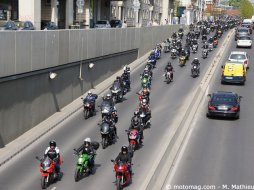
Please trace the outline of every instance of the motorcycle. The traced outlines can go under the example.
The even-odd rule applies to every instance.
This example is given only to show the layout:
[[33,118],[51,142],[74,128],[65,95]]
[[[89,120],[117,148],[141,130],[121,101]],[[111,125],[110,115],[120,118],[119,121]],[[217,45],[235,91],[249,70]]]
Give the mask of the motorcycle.
[[117,162],[117,163],[113,160],[110,161],[114,163],[114,169],[116,173],[116,182],[117,190],[122,190],[125,185],[126,187],[126,185],[131,183],[131,179],[132,177],[130,172],[129,172],[127,163],[120,161]]
[[100,106],[97,106],[101,108],[102,119],[105,117],[103,116],[110,115],[111,115],[113,111],[113,109],[108,101],[103,101]]
[[208,51],[212,51],[213,49],[213,43],[209,43],[208,46]]
[[149,58],[147,62],[148,65],[149,63],[152,67],[153,68],[157,67],[156,66],[156,62],[157,62],[155,57],[155,59]]
[[175,48],[174,47],[171,51],[171,58],[174,59],[176,58],[177,54],[177,52]]
[[137,92],[136,94],[138,95],[139,105],[141,105],[142,101],[145,99],[148,104],[149,104],[149,99],[148,95],[143,95]]
[[37,155],[36,159],[40,161],[40,171],[42,176],[41,179],[41,188],[44,189],[45,189],[51,184],[58,180],[58,176],[55,170],[55,168],[56,162],[47,157],[44,159],[40,159]]
[[141,80],[141,84],[142,88],[148,87],[149,89],[150,87],[150,82],[148,77],[142,77]]
[[185,56],[180,56],[179,59],[179,64],[181,67],[185,66],[186,60]]
[[213,41],[213,48],[216,48],[218,45],[218,40],[217,39]]
[[130,130],[124,130],[126,131],[128,135],[129,147],[130,152],[133,156],[134,151],[140,146],[140,134],[138,130],[137,129],[134,129]]
[[196,65],[193,65],[192,69],[191,67],[191,74],[193,78],[197,77],[199,75],[199,71]]
[[89,161],[90,157],[88,154],[79,154],[74,148],[74,155],[77,155],[78,157],[76,165],[76,167],[74,175],[75,182],[77,182],[84,176],[88,176],[90,171],[89,167],[88,166]]
[[115,103],[121,102],[123,98],[123,94],[122,89],[120,86],[120,83],[114,83],[112,87],[110,88],[113,99]]
[[180,37],[181,40],[183,37],[183,32],[178,32],[178,36]]
[[203,59],[207,58],[208,54],[208,50],[207,49],[203,49],[202,56]]
[[144,127],[146,127],[150,124],[149,121],[146,121],[147,114],[145,109],[141,107],[140,108],[139,113],[141,121],[141,125]]
[[130,83],[129,79],[125,79],[124,81],[123,79],[123,88],[124,86],[123,93],[126,94],[130,89]]
[[87,119],[95,114],[93,110],[93,102],[87,101],[87,100],[83,102],[84,111],[83,109],[84,114],[84,118]]
[[223,31],[219,30],[218,31],[217,37],[220,38],[221,38],[222,34],[222,32]]
[[198,45],[197,44],[193,44],[192,47],[192,52],[195,53],[198,51]]
[[166,83],[168,84],[173,81],[172,74],[173,76],[173,71],[169,72],[167,72],[164,74],[165,76]]
[[100,124],[98,122],[99,127],[100,126],[100,130],[102,141],[102,148],[105,149],[108,145],[112,144],[115,140],[115,136],[116,136],[113,126],[111,126],[106,122],[104,121]]
[[155,55],[156,59],[160,59],[161,57],[161,52],[157,47],[155,50]]

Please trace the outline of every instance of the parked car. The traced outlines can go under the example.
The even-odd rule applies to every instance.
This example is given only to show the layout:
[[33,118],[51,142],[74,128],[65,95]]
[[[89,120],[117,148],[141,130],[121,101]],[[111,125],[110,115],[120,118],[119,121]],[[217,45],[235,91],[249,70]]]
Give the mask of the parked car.
[[218,91],[208,95],[210,98],[208,105],[207,117],[217,116],[224,117],[231,117],[237,119],[240,117],[240,101],[242,97],[243,96],[239,96],[237,93],[231,92],[222,91]]
[[108,20],[100,20],[96,22],[95,27],[96,28],[111,28],[110,24]]
[[55,22],[48,22],[45,27],[44,30],[57,30],[58,28]]
[[228,59],[231,62],[238,62],[242,63],[245,67],[247,70],[249,67],[249,54],[248,56],[247,52],[241,51],[232,51],[230,54],[230,55]]
[[250,33],[249,29],[244,27],[241,27],[236,29],[235,37],[235,41],[237,41],[239,37],[239,36],[244,35],[250,35]]
[[22,25],[21,30],[35,30],[35,28],[31,21],[25,21]]
[[239,37],[237,41],[237,47],[247,47],[251,48],[252,46],[252,40],[250,36],[239,36]]
[[4,30],[18,30],[18,28],[15,22],[10,20],[8,21],[4,24]]
[[122,21],[120,20],[111,20],[110,22],[111,28],[121,28],[122,26]]

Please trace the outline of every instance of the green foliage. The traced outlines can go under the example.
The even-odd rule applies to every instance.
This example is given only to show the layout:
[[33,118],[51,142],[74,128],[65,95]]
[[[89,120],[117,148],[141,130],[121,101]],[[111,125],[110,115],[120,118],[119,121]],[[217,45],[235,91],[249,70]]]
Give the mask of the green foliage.
[[229,0],[229,5],[235,7],[233,8],[239,9],[241,5],[241,2],[245,0]]
[[242,17],[247,18],[251,18],[252,16],[253,14],[254,16],[254,8],[252,4],[249,0],[241,0],[240,11]]

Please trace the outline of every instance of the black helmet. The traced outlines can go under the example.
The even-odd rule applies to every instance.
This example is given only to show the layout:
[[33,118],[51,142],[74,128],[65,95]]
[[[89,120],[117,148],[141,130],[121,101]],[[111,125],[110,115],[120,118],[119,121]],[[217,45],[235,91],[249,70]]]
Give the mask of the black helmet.
[[115,78],[118,80],[121,78],[118,76]]
[[169,63],[166,65],[171,66],[171,62],[167,62]]
[[134,111],[134,116],[138,116],[138,111]]
[[49,143],[49,146],[51,147],[53,147],[51,146],[56,147],[56,143],[55,140],[51,140]]
[[122,146],[121,150],[122,154],[128,154],[128,147],[126,146]]

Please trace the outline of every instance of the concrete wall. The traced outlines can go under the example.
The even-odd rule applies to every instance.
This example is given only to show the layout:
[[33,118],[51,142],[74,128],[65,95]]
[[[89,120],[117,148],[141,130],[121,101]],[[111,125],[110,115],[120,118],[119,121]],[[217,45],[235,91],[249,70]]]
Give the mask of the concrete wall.
[[0,83],[0,128],[0,134],[4,144],[6,144],[33,127],[71,102],[91,88],[91,85],[96,85],[110,76],[120,69],[123,65],[128,64],[135,60],[138,55],[138,49],[97,59],[91,60],[95,65],[92,71],[88,69],[88,62],[83,62],[82,67],[82,76],[83,80],[79,80],[80,67],[80,63],[75,63],[65,68],[61,68],[54,70],[59,75],[53,80],[49,80],[49,72],[47,71],[39,73],[31,73],[28,76],[18,79]]
[[1,31],[0,40],[0,78],[4,77],[38,70],[62,65],[78,61],[83,59],[84,60],[121,52],[134,49],[139,49],[139,56],[143,55],[154,47],[156,43],[160,42],[171,36],[172,32],[177,30],[181,25],[175,25],[171,26],[159,26],[139,28],[113,29],[103,29],[97,30],[93,29],[81,30],[67,30],[45,31]]

